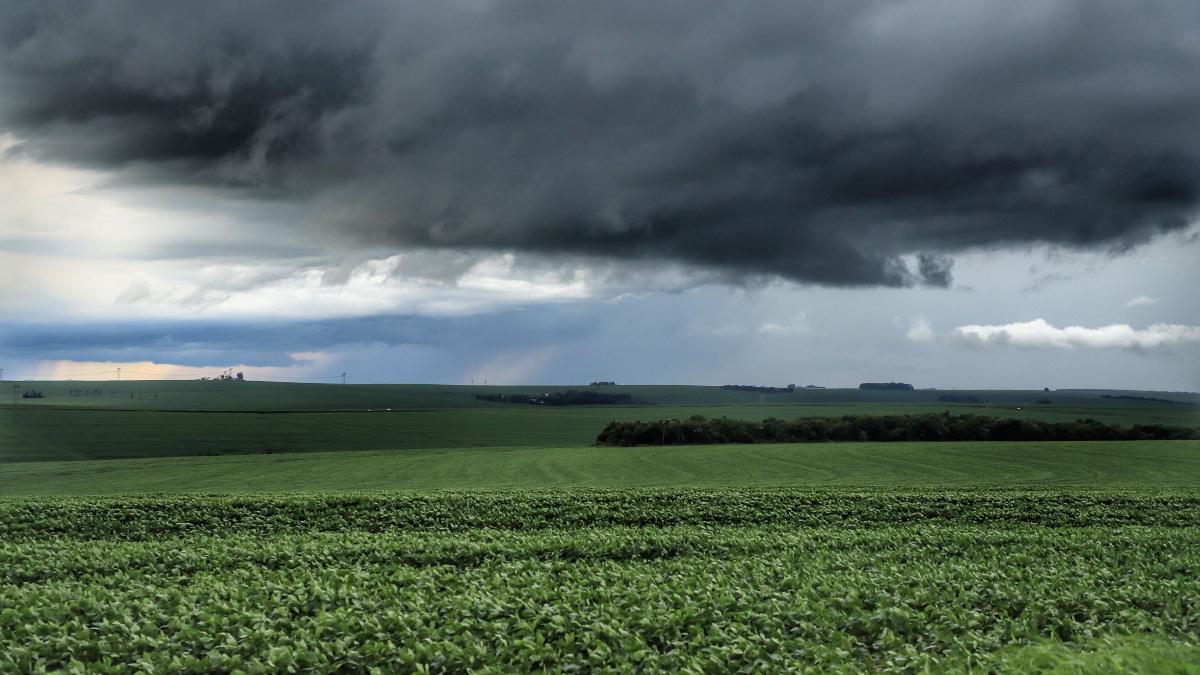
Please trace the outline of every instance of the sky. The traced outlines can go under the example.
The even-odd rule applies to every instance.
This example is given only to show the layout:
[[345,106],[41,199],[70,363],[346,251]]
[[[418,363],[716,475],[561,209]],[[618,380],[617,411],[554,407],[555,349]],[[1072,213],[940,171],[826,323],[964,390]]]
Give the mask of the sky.
[[1147,5],[1107,0],[756,2],[743,3],[487,1],[395,2],[15,2],[0,5],[0,365],[6,378],[184,378],[240,370],[251,379],[515,384],[590,382],[854,386],[863,381],[897,381],[938,388],[1124,388],[1200,391],[1200,6],[1190,0]]

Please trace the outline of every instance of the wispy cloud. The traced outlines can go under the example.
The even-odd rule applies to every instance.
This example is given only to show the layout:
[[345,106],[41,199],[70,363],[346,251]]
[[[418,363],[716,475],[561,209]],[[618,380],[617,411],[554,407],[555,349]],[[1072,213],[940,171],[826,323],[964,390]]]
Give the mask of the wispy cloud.
[[1094,328],[1076,326],[1056,327],[1041,318],[1030,321],[997,325],[966,325],[955,328],[950,335],[952,341],[976,347],[1007,347],[1071,349],[1075,348],[1143,350],[1178,344],[1200,343],[1200,327],[1174,324],[1154,324],[1145,329],[1136,329],[1127,324],[1115,324]]
[[807,322],[807,314],[802,312],[793,320],[788,322],[774,321],[767,321],[758,326],[757,332],[762,335],[785,337],[815,336],[819,333]]
[[1156,298],[1144,295],[1140,295],[1131,299],[1125,303],[1125,307],[1131,307],[1148,306],[1158,304],[1160,301]]

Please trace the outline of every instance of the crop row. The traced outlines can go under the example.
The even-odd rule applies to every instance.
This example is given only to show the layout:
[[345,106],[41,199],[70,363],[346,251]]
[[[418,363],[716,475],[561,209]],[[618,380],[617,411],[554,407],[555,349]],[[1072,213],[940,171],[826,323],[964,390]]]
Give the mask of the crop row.
[[322,533],[179,538],[161,541],[0,542],[0,672],[75,669],[92,672],[168,672],[420,670],[440,672],[597,669],[636,671],[890,670],[915,672],[934,667],[994,667],[1006,650],[1040,640],[1061,646],[1143,633],[1186,646],[1200,640],[1200,528],[886,527],[870,528],[684,527],[668,528],[595,528],[587,531]]
[[0,537],[11,540],[39,540],[54,538],[137,540],[178,536],[276,533],[416,530],[448,532],[488,528],[519,531],[621,526],[744,525],[782,525],[794,527],[869,527],[925,524],[1066,527],[1142,525],[1164,527],[1200,527],[1200,495],[1190,492],[1167,492],[1154,494],[1017,492],[934,493],[810,491],[714,490],[677,490],[554,491],[550,492],[454,492],[232,497],[219,496],[21,499],[0,501]]

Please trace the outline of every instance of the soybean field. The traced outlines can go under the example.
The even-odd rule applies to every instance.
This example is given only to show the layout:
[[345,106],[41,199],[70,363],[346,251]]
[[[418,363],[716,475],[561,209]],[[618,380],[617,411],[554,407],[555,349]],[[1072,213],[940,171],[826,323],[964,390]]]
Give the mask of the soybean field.
[[13,673],[45,670],[189,672],[370,671],[485,672],[592,670],[736,672],[988,671],[1191,672],[1197,662],[1200,625],[1200,498],[1192,494],[1072,494],[979,491],[939,493],[724,490],[625,491],[211,497],[55,498],[0,502],[4,535],[0,548],[0,668]]
[[595,435],[610,421],[706,416],[750,420],[847,414],[954,412],[1043,420],[1196,426],[1194,400],[1154,393],[1121,399],[1102,392],[976,392],[941,401],[937,392],[815,391],[773,394],[691,387],[607,388],[631,393],[632,404],[552,408],[475,399],[487,388],[326,386],[166,382],[108,384],[84,396],[75,383],[51,383],[44,397],[0,408],[0,671],[7,672],[740,672],[1196,672],[1200,661],[1200,441],[851,442],[598,448]]

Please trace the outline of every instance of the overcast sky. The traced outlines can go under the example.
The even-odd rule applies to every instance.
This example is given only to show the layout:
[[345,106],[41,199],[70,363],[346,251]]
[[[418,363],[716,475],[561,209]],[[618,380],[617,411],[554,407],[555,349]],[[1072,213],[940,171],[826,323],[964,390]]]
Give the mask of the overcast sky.
[[1148,4],[1101,0],[822,2],[351,2],[16,2],[0,5],[0,363],[7,379],[34,377],[188,377],[232,367],[255,377],[402,382],[796,384],[854,386],[865,380],[902,380],[920,387],[1098,387],[1200,391],[1200,5],[1191,0]]

